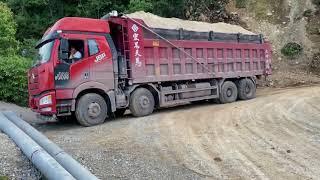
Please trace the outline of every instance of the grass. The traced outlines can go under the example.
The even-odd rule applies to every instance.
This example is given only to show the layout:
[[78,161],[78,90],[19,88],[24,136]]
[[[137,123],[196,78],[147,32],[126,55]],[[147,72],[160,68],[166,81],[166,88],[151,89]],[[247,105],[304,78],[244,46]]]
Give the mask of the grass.
[[9,180],[9,177],[8,176],[4,176],[0,175],[0,180]]

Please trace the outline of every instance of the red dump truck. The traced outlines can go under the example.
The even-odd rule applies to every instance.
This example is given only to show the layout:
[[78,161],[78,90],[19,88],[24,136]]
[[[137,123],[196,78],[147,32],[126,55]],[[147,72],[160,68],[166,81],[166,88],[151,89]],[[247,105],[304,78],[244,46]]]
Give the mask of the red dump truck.
[[[33,111],[45,116],[55,116],[59,119],[75,116],[78,122],[84,126],[98,125],[114,115],[121,116],[128,108],[135,117],[150,115],[156,109],[196,101],[217,99],[222,103],[229,103],[239,100],[247,100],[255,97],[257,79],[271,74],[271,51],[270,44],[260,35],[231,34],[211,32],[199,32],[183,30],[155,28],[149,27],[140,19],[133,19],[126,16],[108,16],[102,19],[68,17],[61,19],[48,29],[41,40],[35,45],[39,53],[37,62],[28,72],[29,105]],[[70,57],[71,47],[81,53],[81,57],[75,58]]]

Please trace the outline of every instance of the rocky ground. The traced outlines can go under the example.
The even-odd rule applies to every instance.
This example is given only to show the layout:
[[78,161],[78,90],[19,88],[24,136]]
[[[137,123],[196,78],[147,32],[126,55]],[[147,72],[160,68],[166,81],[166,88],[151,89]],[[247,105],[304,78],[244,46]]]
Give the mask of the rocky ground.
[[10,179],[23,179],[27,180],[36,179],[40,179],[41,175],[28,159],[22,153],[18,147],[16,147],[14,143],[4,134],[0,133],[0,179],[7,177],[10,177]]
[[[320,175],[320,160],[319,156],[320,140],[320,86],[287,89],[264,88],[258,90],[258,97],[254,100],[238,102],[224,105],[205,103],[201,105],[189,105],[160,110],[149,116],[140,118],[134,118],[128,113],[124,117],[109,121],[99,126],[85,128],[73,123],[39,123],[39,120],[29,119],[37,129],[41,131],[89,169],[101,179],[201,179],[206,178],[217,179],[317,179]],[[37,178],[38,174],[16,147],[2,134],[0,138],[1,145],[0,149],[1,157],[0,174],[16,179]]]

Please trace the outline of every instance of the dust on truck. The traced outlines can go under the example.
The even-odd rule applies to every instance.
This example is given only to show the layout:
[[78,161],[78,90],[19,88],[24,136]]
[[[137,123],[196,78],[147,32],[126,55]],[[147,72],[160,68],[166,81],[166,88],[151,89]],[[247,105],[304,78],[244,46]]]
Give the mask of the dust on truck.
[[[254,98],[256,93],[256,80],[270,74],[271,52],[270,44],[260,35],[249,35],[237,33],[203,32],[180,29],[167,29],[148,26],[143,20],[122,16],[108,16],[101,19],[70,17],[61,19],[48,29],[36,47],[39,52],[39,58],[36,64],[29,70],[28,75],[29,107],[43,116],[55,116],[59,119],[75,116],[78,122],[84,126],[90,126],[102,123],[108,118],[123,115],[128,108],[134,116],[139,117],[151,114],[154,109],[182,104],[195,101],[218,99],[222,103],[230,103],[239,99],[245,100]],[[82,54],[81,59],[69,59],[71,46]]]

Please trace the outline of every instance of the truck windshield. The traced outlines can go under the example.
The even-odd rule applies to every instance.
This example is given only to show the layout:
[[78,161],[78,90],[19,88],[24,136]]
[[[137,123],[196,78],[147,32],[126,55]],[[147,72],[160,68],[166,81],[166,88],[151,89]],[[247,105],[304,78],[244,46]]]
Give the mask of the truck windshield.
[[50,60],[52,47],[53,47],[54,41],[50,41],[38,48],[38,53],[35,60],[34,64],[35,66],[41,64],[48,62]]

